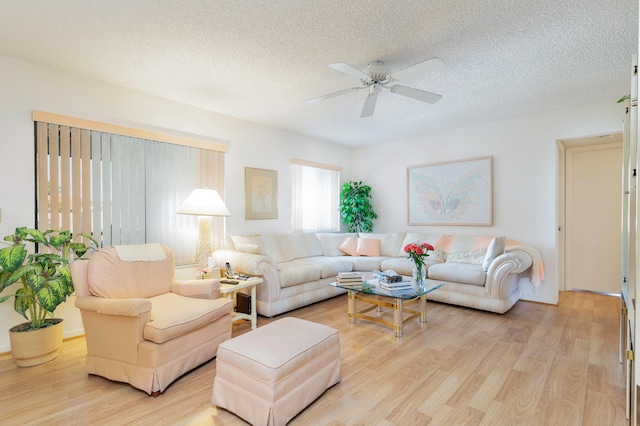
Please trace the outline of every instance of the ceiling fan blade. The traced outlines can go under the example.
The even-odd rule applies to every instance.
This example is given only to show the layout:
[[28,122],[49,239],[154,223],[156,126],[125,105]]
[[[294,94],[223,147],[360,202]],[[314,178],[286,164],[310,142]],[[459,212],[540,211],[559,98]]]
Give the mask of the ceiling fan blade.
[[396,71],[391,74],[391,77],[396,80],[400,80],[405,79],[418,74],[422,74],[444,67],[444,62],[438,58],[434,57],[404,68],[400,70]]
[[417,89],[399,85],[395,85],[390,88],[390,92],[397,94],[432,104],[438,102],[443,96],[437,94]]
[[333,63],[328,66],[335,70],[354,77],[361,79],[368,79],[369,77],[368,75],[361,71],[348,64],[344,63]]
[[321,101],[327,99],[345,94],[350,92],[359,90],[363,88],[364,87],[353,87],[351,88],[345,89],[335,92],[327,94],[324,95],[319,97],[309,99],[305,102],[312,103],[316,103]]
[[359,117],[364,118],[369,117],[373,115],[378,96],[378,93],[370,93],[366,98],[362,109],[361,116]]

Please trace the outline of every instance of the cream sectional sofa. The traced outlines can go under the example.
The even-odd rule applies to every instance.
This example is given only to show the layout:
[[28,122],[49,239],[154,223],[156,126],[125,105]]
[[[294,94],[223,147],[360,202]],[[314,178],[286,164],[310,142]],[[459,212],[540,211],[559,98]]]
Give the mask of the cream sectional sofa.
[[391,233],[303,233],[238,236],[230,237],[232,249],[218,250],[213,253],[214,262],[222,269],[227,261],[239,272],[263,276],[264,283],[257,288],[257,313],[270,317],[344,293],[342,289],[329,286],[339,272],[351,271],[394,270],[402,275],[411,276],[413,265],[402,249],[406,244],[414,242],[428,242],[436,248],[426,262],[427,278],[446,283],[443,287],[429,294],[428,299],[498,313],[507,312],[520,297],[520,276],[527,271],[536,286],[544,276],[539,254],[536,249],[502,237],[480,236],[430,235],[410,232]]

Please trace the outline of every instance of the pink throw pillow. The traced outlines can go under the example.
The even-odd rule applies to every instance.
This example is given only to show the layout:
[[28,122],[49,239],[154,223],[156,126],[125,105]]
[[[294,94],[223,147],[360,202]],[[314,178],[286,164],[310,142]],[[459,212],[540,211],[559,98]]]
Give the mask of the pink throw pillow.
[[356,251],[357,255],[363,256],[378,257],[380,256],[380,246],[381,244],[380,239],[372,238],[358,238],[357,240]]
[[353,256],[359,256],[356,252],[357,244],[356,238],[352,237],[348,237],[343,240],[343,241],[339,246],[338,248],[343,252],[348,255]]

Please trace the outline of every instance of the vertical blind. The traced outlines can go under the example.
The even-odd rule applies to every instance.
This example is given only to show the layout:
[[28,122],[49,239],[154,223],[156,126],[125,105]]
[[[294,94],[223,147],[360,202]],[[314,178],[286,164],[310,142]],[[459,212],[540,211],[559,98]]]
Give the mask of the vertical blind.
[[[194,188],[205,187],[216,189],[223,197],[224,177],[224,153],[218,151],[51,123],[36,121],[36,149],[37,221],[39,229],[69,229],[73,235],[87,234],[96,239],[101,247],[122,244],[163,243],[173,250],[177,266],[195,263],[197,236],[197,217],[176,214],[177,209]],[[223,218],[213,218],[213,249],[222,247],[224,226]]]
[[292,228],[294,232],[324,232],[339,231],[340,227],[339,202],[340,182],[340,168],[336,166],[325,165],[291,158],[292,184]]

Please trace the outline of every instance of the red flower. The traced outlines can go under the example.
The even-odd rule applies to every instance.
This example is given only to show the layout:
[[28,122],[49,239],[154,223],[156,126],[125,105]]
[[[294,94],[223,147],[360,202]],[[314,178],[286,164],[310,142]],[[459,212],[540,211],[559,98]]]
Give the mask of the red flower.
[[426,243],[410,243],[405,246],[403,250],[408,254],[408,258],[410,259],[415,263],[416,267],[421,268],[424,264],[424,257],[428,257],[428,251],[434,251],[434,247],[430,244]]

